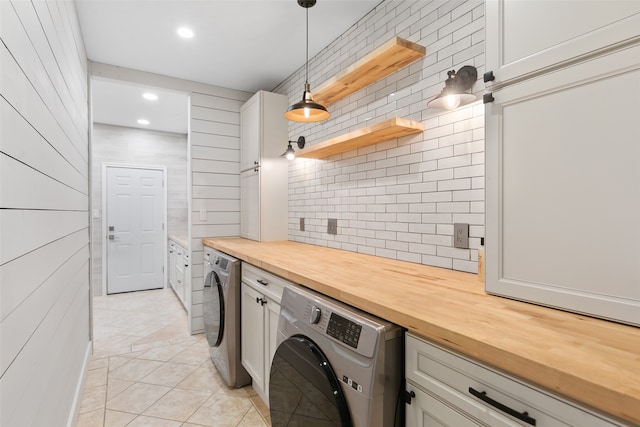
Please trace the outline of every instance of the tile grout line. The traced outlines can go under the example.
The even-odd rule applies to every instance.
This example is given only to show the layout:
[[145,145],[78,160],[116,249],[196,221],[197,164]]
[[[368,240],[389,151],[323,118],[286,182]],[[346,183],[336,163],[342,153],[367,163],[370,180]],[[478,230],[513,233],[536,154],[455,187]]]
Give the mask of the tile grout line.
[[[244,388],[234,389],[227,387],[211,363],[207,346],[201,335],[191,336],[179,324],[184,322],[186,316],[170,317],[173,312],[168,309],[158,313],[154,304],[154,310],[147,312],[144,308],[145,302],[140,298],[130,299],[125,302],[123,297],[115,298],[109,297],[108,303],[96,304],[96,312],[102,307],[112,312],[110,316],[95,316],[105,324],[98,324],[109,334],[100,338],[104,341],[101,346],[96,345],[92,359],[94,363],[89,371],[105,370],[105,378],[95,382],[105,382],[84,390],[84,394],[98,387],[104,387],[101,407],[96,408],[101,414],[100,424],[104,427],[108,425],[107,411],[126,414],[132,417],[126,424],[137,423],[144,417],[161,419],[181,426],[187,423],[198,425],[198,423],[188,421],[200,411],[211,410],[205,405],[215,405],[214,397],[249,400],[248,409],[234,414],[236,426],[242,424],[252,411],[256,413],[255,419],[260,421],[262,426],[270,426],[270,423],[254,400],[256,394],[250,385]],[[145,403],[144,408],[129,412],[126,408],[109,409],[108,404],[138,384],[153,387],[164,387],[168,388],[160,395],[153,398],[153,402]],[[193,407],[185,406],[187,416],[175,413],[177,418],[168,418],[167,413],[147,412],[174,391],[181,391],[187,395],[192,392],[204,394],[202,402]],[[130,339],[138,339],[118,349],[117,344],[125,334],[117,334],[123,329],[122,324],[140,324],[141,319],[147,320],[146,336],[129,336]],[[176,380],[165,383],[144,382],[145,378],[150,377],[149,381],[153,381],[153,373],[164,368],[175,375]],[[204,383],[180,386],[200,370],[212,377]],[[114,396],[108,396],[114,380],[131,382]],[[164,303],[174,305],[177,301],[171,291],[164,290],[147,296],[170,295],[170,300],[165,299]],[[157,323],[151,320],[155,314],[165,315],[169,318]],[[171,346],[177,347],[176,351],[163,356],[162,351]],[[183,366],[184,372],[170,371],[170,365]],[[122,378],[112,377],[113,373],[122,368]],[[97,410],[84,411],[87,417]],[[109,340],[117,346],[109,348]],[[137,331],[145,331],[145,327],[141,326]],[[128,359],[116,363],[117,358]],[[130,364],[130,374],[125,368]],[[135,366],[136,361],[144,367]],[[142,368],[142,373],[134,371]],[[160,363],[153,367],[153,362]],[[84,426],[80,421],[78,427]],[[97,353],[100,357],[94,358]]]

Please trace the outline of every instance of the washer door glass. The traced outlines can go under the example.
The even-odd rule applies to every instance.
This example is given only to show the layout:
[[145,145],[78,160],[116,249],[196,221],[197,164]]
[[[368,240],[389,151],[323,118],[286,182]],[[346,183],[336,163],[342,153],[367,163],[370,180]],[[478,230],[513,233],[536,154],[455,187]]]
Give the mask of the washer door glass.
[[205,334],[208,342],[211,347],[218,347],[222,341],[224,330],[224,299],[222,286],[219,277],[215,271],[211,271],[205,279],[203,295],[203,310]]
[[351,427],[352,424],[346,400],[335,373],[321,349],[311,340],[305,336],[295,335],[282,342],[277,348],[271,367],[269,391],[270,414],[273,427],[290,426],[320,427],[331,426]]

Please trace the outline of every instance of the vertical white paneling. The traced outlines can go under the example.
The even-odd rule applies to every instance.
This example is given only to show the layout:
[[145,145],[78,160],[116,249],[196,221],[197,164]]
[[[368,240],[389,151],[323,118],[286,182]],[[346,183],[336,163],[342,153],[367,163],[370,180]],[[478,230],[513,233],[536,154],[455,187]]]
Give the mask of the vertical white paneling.
[[[305,135],[308,146],[396,116],[423,122],[426,129],[424,133],[388,141],[321,160],[295,159],[289,166],[289,239],[297,241],[425,264],[472,272],[476,271],[477,247],[484,232],[484,106],[479,102],[451,111],[428,109],[426,103],[442,90],[449,70],[471,65],[477,67],[479,77],[484,73],[484,2],[480,0],[452,1],[386,0],[309,61],[309,80],[313,89],[393,37],[398,36],[425,46],[427,54],[424,58],[328,107],[332,117],[324,122],[305,124],[289,122],[289,140]],[[304,66],[278,86],[276,92],[287,94],[291,103],[298,102],[306,73]],[[453,225],[456,221],[470,223],[470,249],[453,249]],[[326,233],[328,217],[338,219],[338,234],[334,236]],[[474,85],[474,93],[481,94],[484,88],[481,79]],[[299,220],[305,217],[305,231],[299,231]]]
[[103,208],[102,203],[102,162],[111,163],[162,166],[167,167],[167,231],[169,235],[187,235],[188,222],[187,195],[187,135],[153,131],[95,123],[93,127],[92,144],[92,184],[92,221],[93,225],[92,244],[93,267],[92,276],[93,295],[102,295],[102,245],[104,234],[102,227]]
[[89,319],[88,146],[86,58],[73,1],[0,1],[0,62],[2,69],[0,76],[1,111],[0,118],[0,231],[2,235],[0,250],[0,425],[71,425],[77,406],[77,398],[90,343]]

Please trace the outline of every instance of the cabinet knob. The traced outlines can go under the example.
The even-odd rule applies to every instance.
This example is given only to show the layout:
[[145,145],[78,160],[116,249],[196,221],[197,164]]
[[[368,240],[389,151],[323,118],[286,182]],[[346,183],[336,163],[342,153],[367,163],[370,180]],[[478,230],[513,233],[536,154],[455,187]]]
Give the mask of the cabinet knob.
[[414,391],[413,390],[409,391],[404,390],[402,397],[403,402],[410,405],[411,404],[411,400],[416,396]]

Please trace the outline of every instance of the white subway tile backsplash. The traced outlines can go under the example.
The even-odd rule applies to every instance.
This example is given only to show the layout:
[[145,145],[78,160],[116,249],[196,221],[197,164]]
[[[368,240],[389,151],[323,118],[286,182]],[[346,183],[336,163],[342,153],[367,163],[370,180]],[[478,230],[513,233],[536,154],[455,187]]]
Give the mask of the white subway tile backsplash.
[[[398,116],[420,121],[426,126],[424,132],[339,154],[323,160],[298,159],[290,163],[289,208],[289,239],[418,263],[475,272],[477,242],[484,232],[484,106],[479,102],[451,111],[427,109],[427,101],[441,92],[449,70],[468,64],[476,66],[480,76],[484,65],[484,3],[479,0],[464,0],[447,2],[415,0],[386,0],[308,62],[313,87],[320,84],[396,35],[424,45],[427,52],[425,57],[329,107],[332,117],[326,122],[311,124],[289,123],[290,140],[304,134],[310,145]],[[287,94],[293,103],[297,100],[305,76],[303,66],[274,90]],[[469,223],[472,249],[461,250],[452,248],[453,222]],[[338,236],[326,234],[326,219],[330,215],[338,219]],[[307,232],[298,231],[298,217],[307,217]],[[476,94],[482,93],[484,86],[480,79],[473,88]],[[236,185],[228,180],[226,185]]]

